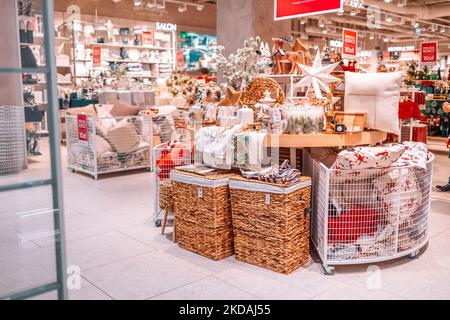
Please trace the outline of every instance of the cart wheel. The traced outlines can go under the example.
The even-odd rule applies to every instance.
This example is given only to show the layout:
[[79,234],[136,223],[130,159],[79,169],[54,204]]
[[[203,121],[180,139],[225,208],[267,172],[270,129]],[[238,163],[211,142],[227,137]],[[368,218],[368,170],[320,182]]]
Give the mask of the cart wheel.
[[334,275],[335,271],[335,267],[334,266],[322,265],[323,271],[324,269],[324,274],[328,276],[330,276]]
[[75,172],[75,169],[71,168],[68,168],[69,171],[73,173]]
[[155,220],[155,226],[157,227],[161,227],[162,223],[163,222],[159,219],[157,220]]
[[418,256],[420,252],[418,249],[417,251],[415,251],[409,254],[409,258],[412,259],[416,259]]

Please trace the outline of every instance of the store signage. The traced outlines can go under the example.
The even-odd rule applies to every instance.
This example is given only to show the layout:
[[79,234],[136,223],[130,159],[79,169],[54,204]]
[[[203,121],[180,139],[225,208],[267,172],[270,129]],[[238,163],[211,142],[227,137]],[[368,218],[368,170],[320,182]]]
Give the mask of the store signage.
[[78,140],[81,141],[88,141],[88,132],[87,119],[87,115],[85,114],[79,114],[77,117],[78,136]]
[[156,30],[163,31],[175,31],[177,30],[177,26],[176,24],[168,23],[156,22]]
[[343,47],[342,51],[343,55],[343,58],[348,59],[355,59],[357,56],[357,41],[358,35],[357,31],[348,29],[343,29],[342,37]]
[[436,63],[438,58],[438,46],[437,42],[424,42],[422,43],[421,44],[421,63]]
[[101,62],[101,46],[96,45],[92,47],[93,63],[95,64],[100,64]]
[[325,1],[321,0],[274,0],[274,20],[281,20],[314,15],[327,13],[336,12],[342,9],[344,4],[344,0],[329,0]]
[[142,45],[145,46],[153,46],[154,44],[154,35],[152,31],[146,31],[142,32]]
[[388,51],[391,52],[395,52],[410,51],[414,51],[415,49],[415,47],[413,46],[397,46],[393,47],[388,47]]
[[176,54],[176,69],[181,71],[185,69],[186,65],[185,66],[184,52],[182,51],[177,51]]

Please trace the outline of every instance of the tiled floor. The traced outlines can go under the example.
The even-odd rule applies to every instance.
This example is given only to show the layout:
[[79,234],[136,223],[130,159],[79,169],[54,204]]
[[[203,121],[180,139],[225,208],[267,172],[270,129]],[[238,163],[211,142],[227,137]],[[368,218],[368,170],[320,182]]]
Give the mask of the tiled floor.
[[[64,166],[64,187],[65,217],[68,264],[81,268],[81,288],[69,291],[71,299],[417,299],[450,299],[450,193],[440,193],[434,189],[433,194],[429,245],[417,259],[404,258],[371,266],[347,266],[337,267],[335,276],[325,276],[313,251],[309,265],[288,276],[281,275],[253,266],[238,262],[232,256],[220,262],[215,262],[181,249],[170,241],[171,227],[168,236],[162,236],[153,223],[152,173],[144,172],[102,178],[97,181],[84,175],[69,172]],[[55,272],[52,239],[48,232],[51,228],[51,200],[49,188],[38,188],[0,194],[1,209],[0,214],[0,296],[10,291],[53,280]],[[48,156],[36,157],[28,170],[19,175],[19,179],[42,177],[48,174]],[[434,184],[446,182],[450,172],[450,159],[440,154],[436,159]],[[55,294],[46,294],[36,299],[53,299]],[[46,155],[45,141],[42,141],[42,151]],[[28,212],[43,207],[43,212]],[[63,166],[65,163],[65,152],[63,148]]]

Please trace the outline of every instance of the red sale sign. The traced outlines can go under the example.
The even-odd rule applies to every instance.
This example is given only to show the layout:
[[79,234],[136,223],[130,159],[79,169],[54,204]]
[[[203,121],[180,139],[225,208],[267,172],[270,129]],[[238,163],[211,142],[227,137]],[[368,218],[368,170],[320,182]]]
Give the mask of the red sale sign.
[[80,114],[77,116],[78,136],[79,141],[88,141],[88,132],[87,119],[87,115],[85,114]]
[[424,42],[422,43],[421,44],[421,63],[436,63],[438,58],[438,46],[437,42]]
[[274,0],[274,7],[275,11],[274,20],[280,20],[289,19],[297,17],[307,16],[328,13],[335,12],[343,9],[344,0],[278,0]]
[[358,35],[357,31],[348,29],[343,29],[342,40],[343,44],[342,53],[342,57],[346,59],[356,59],[357,53],[357,47]]
[[153,46],[154,44],[154,35],[152,31],[146,31],[142,33],[142,45],[145,46]]
[[96,64],[100,64],[101,62],[101,46],[97,45],[92,47],[93,52],[92,50],[93,59],[93,63]]

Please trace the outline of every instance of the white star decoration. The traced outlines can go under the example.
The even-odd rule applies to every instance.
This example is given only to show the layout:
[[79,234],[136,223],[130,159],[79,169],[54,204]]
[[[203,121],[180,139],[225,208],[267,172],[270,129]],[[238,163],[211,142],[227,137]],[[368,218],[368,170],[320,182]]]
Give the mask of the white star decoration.
[[331,64],[324,67],[322,65],[321,57],[318,51],[312,66],[308,66],[300,64],[299,65],[302,71],[303,78],[297,83],[295,87],[309,86],[307,97],[312,85],[312,87],[314,90],[316,98],[321,99],[323,98],[321,91],[321,89],[327,93],[331,93],[328,83],[332,83],[341,81],[339,79],[330,75],[330,73],[339,65],[339,61],[338,63]]

